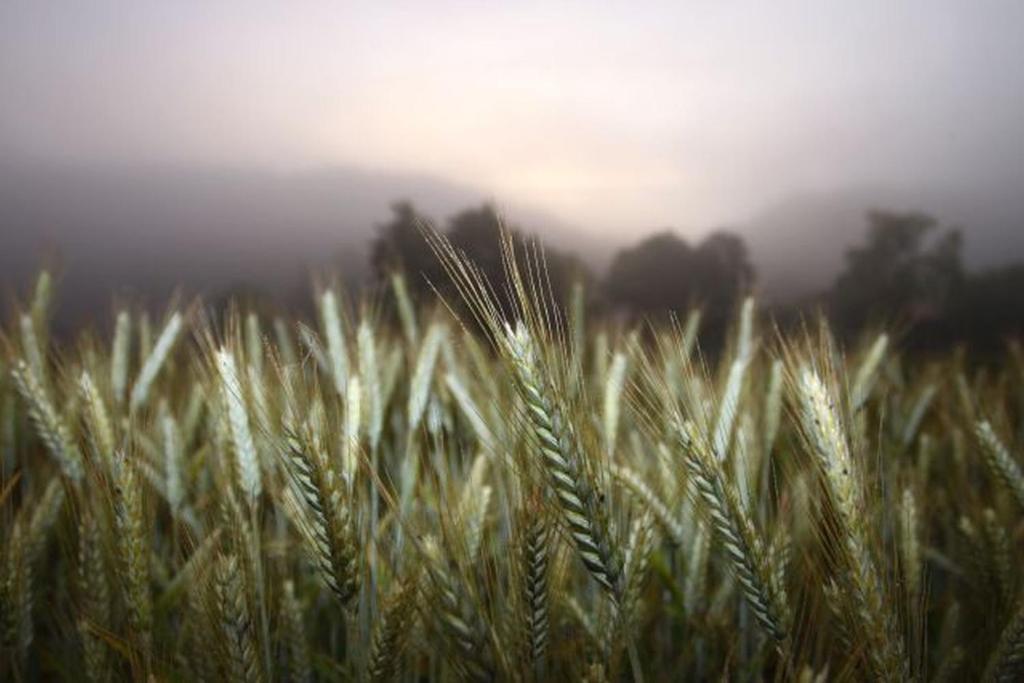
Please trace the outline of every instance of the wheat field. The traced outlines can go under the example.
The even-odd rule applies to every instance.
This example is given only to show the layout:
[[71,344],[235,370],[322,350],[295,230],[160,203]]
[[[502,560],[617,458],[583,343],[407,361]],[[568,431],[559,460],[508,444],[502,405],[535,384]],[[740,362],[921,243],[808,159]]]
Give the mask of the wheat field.
[[46,272],[5,330],[0,364],[0,595],[3,680],[296,681],[619,680],[1019,680],[1024,674],[1024,600],[1019,579],[1024,498],[1024,354],[1012,343],[998,366],[973,366],[962,352],[935,359],[907,357],[883,330],[841,347],[821,322],[807,321],[802,330],[780,333],[749,298],[738,309],[727,347],[711,356],[700,351],[700,311],[681,312],[677,324],[626,327],[586,319],[579,290],[566,311],[555,307],[537,252],[505,239],[506,282],[489,283],[439,235],[428,236],[460,296],[448,305],[413,305],[399,274],[382,300],[358,305],[335,286],[316,289],[317,318],[303,322],[238,307],[216,321],[198,305],[172,305],[160,321],[124,306],[111,326],[57,344],[47,328],[56,288]]

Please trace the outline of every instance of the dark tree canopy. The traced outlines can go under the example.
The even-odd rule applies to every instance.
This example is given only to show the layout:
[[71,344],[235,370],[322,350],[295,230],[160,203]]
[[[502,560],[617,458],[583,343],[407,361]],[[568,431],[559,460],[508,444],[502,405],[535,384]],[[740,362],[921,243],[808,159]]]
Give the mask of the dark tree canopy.
[[486,203],[481,206],[464,210],[451,217],[448,224],[447,236],[454,246],[469,255],[474,264],[484,273],[496,291],[500,291],[504,282],[504,271],[502,263],[501,231],[503,227],[510,232],[521,242],[522,235],[518,228],[504,223],[494,207]]
[[961,260],[962,238],[958,231],[950,230],[933,239],[929,239],[938,227],[936,220],[927,214],[912,212],[869,211],[866,244],[849,250],[846,255],[846,268],[837,278],[830,293],[831,304],[835,320],[843,330],[856,331],[877,318],[896,318],[910,325],[943,317],[964,278]]
[[937,340],[940,345],[955,342],[966,342],[972,352],[997,357],[1003,351],[1006,339],[1024,337],[1024,264],[1017,263],[972,274],[966,278],[952,306],[947,327],[949,333],[947,337]]
[[428,247],[421,232],[421,226],[430,222],[424,215],[418,213],[412,203],[407,201],[398,201],[391,206],[392,218],[388,223],[377,226],[377,235],[371,245],[370,255],[371,263],[375,276],[380,280],[395,270],[403,270],[409,280],[410,288],[415,291],[423,291],[427,279],[436,280],[441,273],[438,261]]
[[[963,238],[958,230],[940,230],[937,220],[922,212],[868,211],[865,242],[847,251],[845,267],[824,297],[838,331],[849,338],[872,324],[898,325],[903,343],[916,348],[938,348],[965,341],[983,352],[996,352],[1010,335],[1024,333],[1024,266],[1015,265],[968,275],[962,264]],[[697,306],[703,310],[702,342],[708,350],[719,346],[742,298],[753,286],[755,275],[744,239],[726,230],[715,231],[693,246],[667,229],[650,236],[616,254],[602,286],[598,288],[581,260],[571,253],[550,248],[538,249],[536,242],[517,226],[505,224],[493,204],[486,203],[458,212],[447,221],[444,232],[455,247],[464,252],[488,280],[506,311],[513,313],[507,295],[501,243],[502,230],[512,234],[521,269],[536,272],[539,265],[555,299],[564,309],[575,280],[586,284],[591,306],[595,295],[629,316],[655,318]],[[423,226],[434,224],[408,201],[393,203],[391,220],[379,226],[370,250],[371,266],[380,281],[397,269],[404,270],[410,294],[422,300],[432,298],[435,287],[452,307],[460,308],[459,297],[421,231]],[[776,307],[776,319],[800,320],[799,307]]]
[[[397,268],[406,271],[410,290],[419,297],[435,286],[453,305],[457,300],[438,259],[429,247],[420,230],[421,225],[432,223],[407,201],[392,205],[393,216],[391,222],[378,227],[378,234],[371,247],[372,266],[377,277],[382,279]],[[454,246],[464,252],[489,281],[506,307],[504,266],[502,259],[501,234],[503,229],[512,234],[522,266],[527,266],[527,252],[533,249],[532,240],[518,228],[504,223],[493,204],[485,203],[479,206],[463,210],[450,218],[445,233]],[[590,276],[581,259],[546,246],[542,252],[544,276],[550,284],[552,293],[559,303],[565,303],[574,279],[588,280]]]
[[544,286],[550,286],[552,296],[562,307],[567,304],[573,282],[579,280],[586,282],[590,279],[589,271],[578,257],[547,246],[540,248],[536,240],[516,226],[504,223],[493,205],[486,203],[478,207],[465,210],[450,218],[447,235],[453,245],[465,252],[488,279],[502,303],[506,308],[510,303],[506,297],[504,271],[501,242],[501,233],[503,229],[512,235],[516,249],[518,263],[522,272],[534,271],[544,282]]
[[754,277],[754,269],[750,263],[746,245],[740,236],[724,231],[716,231],[703,240],[697,248],[695,253],[696,287],[701,302],[706,312],[706,324],[715,329],[727,325],[740,298],[752,288]]
[[726,231],[715,231],[693,249],[683,239],[666,230],[651,236],[632,247],[619,252],[612,264],[606,282],[606,291],[611,302],[645,315],[659,314],[669,311],[679,312],[697,304],[713,317],[730,313],[737,300],[752,284],[754,274],[743,239]]
[[684,240],[667,230],[650,236],[634,246],[620,251],[613,261],[607,276],[605,286],[608,297],[612,303],[627,307],[641,314],[647,314],[669,310],[683,310],[693,303],[694,259],[693,251]]

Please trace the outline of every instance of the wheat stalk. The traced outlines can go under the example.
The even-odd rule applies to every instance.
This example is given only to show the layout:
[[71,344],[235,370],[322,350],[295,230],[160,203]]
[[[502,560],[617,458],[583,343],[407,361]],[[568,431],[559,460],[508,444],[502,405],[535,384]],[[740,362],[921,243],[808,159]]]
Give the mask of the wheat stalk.
[[836,542],[841,560],[840,576],[844,590],[835,589],[834,594],[842,604],[849,603],[849,608],[840,607],[841,614],[858,628],[858,636],[866,640],[865,653],[875,675],[881,680],[903,680],[909,675],[909,664],[906,658],[902,638],[896,627],[895,619],[885,606],[887,602],[881,590],[881,579],[868,546],[869,533],[863,507],[864,501],[857,467],[852,459],[842,423],[836,410],[834,397],[815,370],[804,365],[797,372],[797,389],[799,404],[799,419],[825,483],[836,514],[838,525]]

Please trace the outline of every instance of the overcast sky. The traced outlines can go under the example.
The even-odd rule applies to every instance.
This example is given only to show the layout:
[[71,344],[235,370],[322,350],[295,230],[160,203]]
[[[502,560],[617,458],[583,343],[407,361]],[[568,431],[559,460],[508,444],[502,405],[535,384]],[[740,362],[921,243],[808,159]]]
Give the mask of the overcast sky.
[[481,2],[106,2],[6,0],[0,4],[0,154],[82,162],[175,163],[289,170],[335,164],[429,174],[479,188],[504,201],[526,203],[578,225],[607,232],[665,225],[705,226],[736,221],[791,193],[853,186],[1024,187],[1024,2],[930,1],[577,3]]

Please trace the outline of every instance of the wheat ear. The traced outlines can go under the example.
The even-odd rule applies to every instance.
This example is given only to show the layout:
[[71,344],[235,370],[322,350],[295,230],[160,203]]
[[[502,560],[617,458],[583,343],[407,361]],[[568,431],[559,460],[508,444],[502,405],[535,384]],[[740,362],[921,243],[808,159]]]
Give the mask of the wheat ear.
[[115,454],[113,472],[114,494],[114,518],[117,535],[120,574],[125,603],[128,610],[129,626],[146,656],[149,652],[152,620],[150,585],[150,557],[146,534],[141,488],[136,468],[126,457],[122,451]]
[[403,332],[408,343],[413,346],[417,344],[419,335],[415,308],[407,287],[405,276],[397,271],[391,274],[390,279]]
[[617,481],[649,510],[667,535],[673,544],[679,547],[683,546],[686,534],[682,524],[669,509],[668,506],[637,472],[624,465],[613,465],[610,469],[613,478]]
[[3,647],[13,653],[12,663],[20,673],[26,664],[34,635],[32,615],[33,601],[33,582],[29,548],[30,542],[28,529],[20,515],[13,525],[6,540],[5,557],[0,568],[0,608],[2,608],[2,618],[0,624]]
[[631,640],[630,631],[640,617],[639,611],[641,600],[641,595],[648,573],[651,556],[656,542],[656,535],[653,516],[648,510],[635,517],[630,527],[623,568],[624,584],[623,598],[619,611],[619,627],[627,640]]
[[339,396],[344,396],[345,391],[348,380],[348,354],[345,343],[338,307],[338,302],[333,290],[327,289],[322,294],[320,304],[322,322],[327,340],[330,375]]
[[900,508],[900,551],[905,584],[911,604],[916,604],[920,593],[921,571],[922,571],[920,529],[918,509],[915,497],[911,488],[907,487],[903,492]]
[[453,645],[452,663],[464,678],[479,681],[494,681],[495,674],[486,645],[485,637],[478,625],[475,612],[470,613],[463,599],[461,587],[446,569],[436,539],[427,536],[422,543],[423,551],[426,556],[428,590],[423,601],[423,607],[438,608],[432,616],[440,622],[441,631]]
[[531,664],[537,678],[543,678],[545,657],[549,644],[549,614],[550,600],[549,585],[551,541],[548,521],[538,500],[532,498],[523,508],[520,514],[520,524],[522,528],[521,544],[523,615],[523,626],[526,644]]
[[877,338],[858,367],[853,383],[852,394],[852,410],[857,411],[866,403],[870,395],[876,379],[878,370],[885,355],[889,340],[888,335],[882,332]]
[[778,642],[784,642],[789,636],[790,613],[785,593],[773,578],[773,573],[765,545],[757,533],[734,487],[726,481],[721,463],[691,422],[677,425],[678,440],[684,455],[684,459],[700,504],[722,544],[734,574],[740,583],[744,596],[762,627]]
[[125,399],[128,380],[131,338],[131,317],[127,311],[122,310],[117,313],[110,354],[110,377],[114,400],[118,406],[123,405]]
[[317,566],[327,585],[342,606],[348,606],[358,593],[360,582],[360,569],[355,524],[352,516],[343,481],[325,455],[303,445],[296,437],[289,438],[287,463],[294,491],[304,505],[299,520],[300,528]]
[[415,616],[418,597],[418,576],[411,576],[399,581],[384,600],[378,621],[374,629],[367,668],[367,678],[375,683],[393,680],[400,670],[401,660],[410,637]]
[[96,633],[96,628],[108,629],[110,625],[110,612],[111,596],[102,549],[99,525],[94,515],[87,510],[83,514],[79,524],[78,570],[77,575],[79,592],[82,606],[79,630],[82,640],[86,672],[89,679],[97,683],[108,678],[108,645]]
[[295,594],[294,582],[290,579],[283,581],[280,610],[281,638],[284,649],[286,679],[294,683],[309,683],[312,679],[312,674],[309,644],[306,635],[303,619],[302,608]]
[[606,454],[610,457],[614,454],[616,446],[619,427],[622,397],[628,367],[626,354],[620,351],[614,354],[605,382],[603,410],[603,425],[605,448]]
[[863,508],[864,496],[861,490],[857,467],[852,459],[844,428],[835,407],[835,399],[816,371],[806,365],[798,370],[799,419],[831,498],[839,527],[836,531],[840,563],[840,580],[844,583],[843,590],[835,589],[833,596],[844,601],[850,600],[850,609],[841,608],[841,616],[859,629],[859,636],[866,640],[864,651],[876,677],[880,680],[901,680],[909,676],[909,663],[905,654],[903,639],[896,626],[895,618],[887,609],[881,586],[881,580],[868,546],[869,533]]
[[12,370],[12,374],[17,390],[27,405],[30,418],[49,453],[60,466],[65,476],[76,482],[80,481],[83,475],[82,457],[69,429],[50,399],[39,377],[26,362],[18,358]]
[[257,683],[263,679],[254,633],[255,629],[246,598],[242,580],[242,573],[236,557],[231,553],[220,558],[215,570],[215,591],[219,622],[225,650],[226,676],[228,680],[240,683]]
[[999,481],[1013,496],[1018,505],[1024,510],[1024,474],[1020,465],[1011,455],[1008,449],[996,434],[989,421],[983,420],[976,424],[975,433],[982,447],[982,453],[986,463],[993,477]]
[[1024,673],[1024,601],[1020,601],[1015,613],[1004,628],[998,644],[988,660],[983,679],[987,683],[1009,683],[1013,681],[1019,681]]
[[249,416],[237,367],[234,356],[230,351],[222,349],[216,352],[216,362],[219,375],[222,397],[226,408],[231,439],[239,481],[240,488],[246,495],[250,506],[256,502],[262,492],[262,481],[257,452],[250,426]]
[[616,601],[621,595],[621,572],[609,538],[602,508],[569,424],[565,422],[560,412],[555,406],[537,365],[532,342],[525,326],[520,324],[513,330],[508,330],[508,345],[519,388],[550,484],[556,495],[560,511],[582,561],[591,574],[608,592]]
[[106,466],[110,464],[116,446],[114,432],[108,411],[100,393],[88,371],[83,371],[79,380],[79,387],[86,410],[86,417],[95,450]]
[[439,324],[434,324],[429,327],[428,331],[417,357],[409,389],[407,416],[409,430],[414,431],[418,428],[427,404],[430,393],[431,381],[439,352],[441,347],[445,341],[445,328]]
[[152,384],[167,358],[183,327],[183,320],[180,313],[175,312],[170,317],[161,332],[155,344],[148,354],[142,366],[131,392],[130,399],[130,407],[132,411],[140,409],[147,401]]

